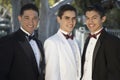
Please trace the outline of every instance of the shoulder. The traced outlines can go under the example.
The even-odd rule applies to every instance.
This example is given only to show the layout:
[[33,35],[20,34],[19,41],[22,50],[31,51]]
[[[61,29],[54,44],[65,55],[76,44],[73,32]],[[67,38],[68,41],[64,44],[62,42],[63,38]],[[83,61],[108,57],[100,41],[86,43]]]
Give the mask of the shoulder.
[[52,46],[52,47],[56,48],[58,44],[60,44],[62,40],[60,36],[58,34],[54,34],[54,35],[49,37],[49,38],[45,40],[44,45],[44,47],[48,46]]
[[15,35],[16,32],[9,34],[0,38],[0,42],[1,46],[3,43],[3,45],[8,44],[12,44],[14,41],[15,43],[16,37],[15,38],[16,33]]
[[112,33],[107,32],[106,37],[106,39],[109,39],[109,41],[116,41],[120,42],[120,37],[119,39],[116,35],[110,34]]
[[55,35],[51,36],[44,41],[46,42],[54,42],[59,41],[59,36],[57,34],[53,34]]
[[108,32],[106,32],[103,38],[104,40],[104,44],[108,45],[109,48],[110,46],[110,45],[115,47],[120,46],[120,38],[119,38],[116,36]]
[[2,43],[7,42],[12,40],[12,36],[11,35],[7,35],[0,38],[0,43]]

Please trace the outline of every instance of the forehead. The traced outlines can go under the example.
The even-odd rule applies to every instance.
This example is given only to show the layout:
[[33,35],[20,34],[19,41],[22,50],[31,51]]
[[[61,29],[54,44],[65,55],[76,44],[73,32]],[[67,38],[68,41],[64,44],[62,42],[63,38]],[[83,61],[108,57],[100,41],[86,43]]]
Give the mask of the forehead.
[[23,15],[37,15],[39,14],[35,11],[30,9],[31,10],[25,10],[23,13]]
[[73,11],[67,10],[69,11],[65,11],[62,16],[75,17],[76,17],[76,13]]
[[96,11],[94,10],[92,11],[87,11],[85,15],[86,17],[99,16],[101,15]]

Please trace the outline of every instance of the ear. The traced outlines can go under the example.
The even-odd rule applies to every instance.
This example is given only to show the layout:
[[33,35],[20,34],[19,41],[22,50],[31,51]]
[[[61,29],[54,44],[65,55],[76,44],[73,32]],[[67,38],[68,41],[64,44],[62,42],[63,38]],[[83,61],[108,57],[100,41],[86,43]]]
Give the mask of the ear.
[[61,21],[60,17],[57,16],[57,22],[60,23],[60,19]]
[[21,21],[21,16],[18,16],[18,19],[20,23]]
[[105,22],[106,20],[106,16],[103,16],[102,18],[102,22]]

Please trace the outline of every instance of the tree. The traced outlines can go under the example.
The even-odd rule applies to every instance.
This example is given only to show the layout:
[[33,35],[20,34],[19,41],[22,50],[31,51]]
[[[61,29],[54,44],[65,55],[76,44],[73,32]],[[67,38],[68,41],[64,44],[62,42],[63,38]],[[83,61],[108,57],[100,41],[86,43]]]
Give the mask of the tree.
[[[116,29],[120,29],[119,24],[120,26],[120,20],[119,19],[120,15],[119,14],[120,10],[118,9],[120,9],[119,4],[120,6],[120,1],[118,0],[75,0],[75,4],[76,4],[78,8],[77,9],[79,10],[79,14],[83,15],[83,12],[86,7],[91,4],[98,3],[102,5],[105,9],[107,13],[106,12],[107,18],[107,22],[106,20],[105,25],[107,28]],[[82,25],[84,25],[83,23]]]
[[0,3],[0,17],[5,18],[9,18],[10,20],[11,14],[11,5],[9,0],[8,1],[6,0],[1,0]]
[[12,31],[16,31],[20,26],[19,22],[17,17],[18,17],[20,10],[21,6],[27,3],[29,3],[33,1],[31,0],[11,0],[12,8],[12,18],[11,16],[12,20],[12,28],[13,26]]
[[51,7],[49,5],[48,0],[41,0],[41,4],[39,5],[41,5],[40,12],[41,13],[40,18],[40,22],[38,32],[39,38],[43,43],[45,39],[52,35],[57,31],[58,27],[58,25],[56,21],[56,14],[55,14],[60,6],[64,4],[70,3],[74,0],[61,0],[57,2]]
[[[27,3],[31,2],[35,2],[35,3],[40,9],[40,21],[38,31],[39,39],[41,39],[43,43],[44,41],[44,40],[55,33],[59,27],[59,26],[56,21],[56,13],[59,7],[64,4],[73,2],[74,1],[74,4],[73,4],[77,9],[79,13],[79,14],[83,15],[83,11],[87,5],[92,4],[97,2],[98,3],[102,4],[106,9],[111,11],[111,12],[107,13],[108,17],[110,13],[112,14],[110,15],[112,17],[112,18],[113,19],[109,18],[111,22],[109,23],[109,21],[105,23],[110,25],[108,26],[110,26],[115,22],[112,21],[116,21],[117,26],[119,26],[119,17],[114,17],[113,17],[111,15],[113,15],[115,16],[117,14],[119,16],[119,10],[117,9],[113,9],[111,8],[118,7],[119,9],[119,2],[120,2],[119,0],[53,0],[53,2],[50,6],[48,0],[1,0],[0,2],[0,6],[1,4],[4,8],[4,11],[2,15],[4,15],[5,18],[7,13],[8,16],[9,14],[9,16],[12,20],[12,24],[13,26],[12,31],[16,31],[19,27],[19,23],[17,17],[18,17],[21,6]],[[11,16],[11,14],[13,16],[11,17]],[[2,10],[1,7],[0,9]],[[117,1],[117,3],[115,2]],[[12,10],[12,14],[11,13]],[[13,6],[10,6],[11,5]],[[114,11],[114,14],[113,13]],[[111,25],[110,24],[111,23]]]

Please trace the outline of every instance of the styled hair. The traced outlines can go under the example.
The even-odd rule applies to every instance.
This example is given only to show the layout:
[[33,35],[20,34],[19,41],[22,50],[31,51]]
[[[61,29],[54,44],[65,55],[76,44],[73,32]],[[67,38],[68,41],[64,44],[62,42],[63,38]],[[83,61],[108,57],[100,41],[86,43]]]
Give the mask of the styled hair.
[[20,15],[23,15],[24,11],[27,10],[33,10],[37,12],[39,17],[39,11],[36,5],[32,4],[33,3],[29,3],[24,5],[23,5],[20,11]]
[[59,8],[57,16],[61,18],[62,18],[62,14],[63,15],[65,11],[74,11],[77,16],[77,11],[76,10],[73,6],[69,4],[64,4],[66,5],[63,5]]
[[84,12],[85,15],[87,11],[94,11],[98,12],[98,13],[101,17],[101,19],[104,15],[105,17],[105,10],[101,5],[97,4],[92,4],[94,5],[91,5],[87,7],[86,8]]

